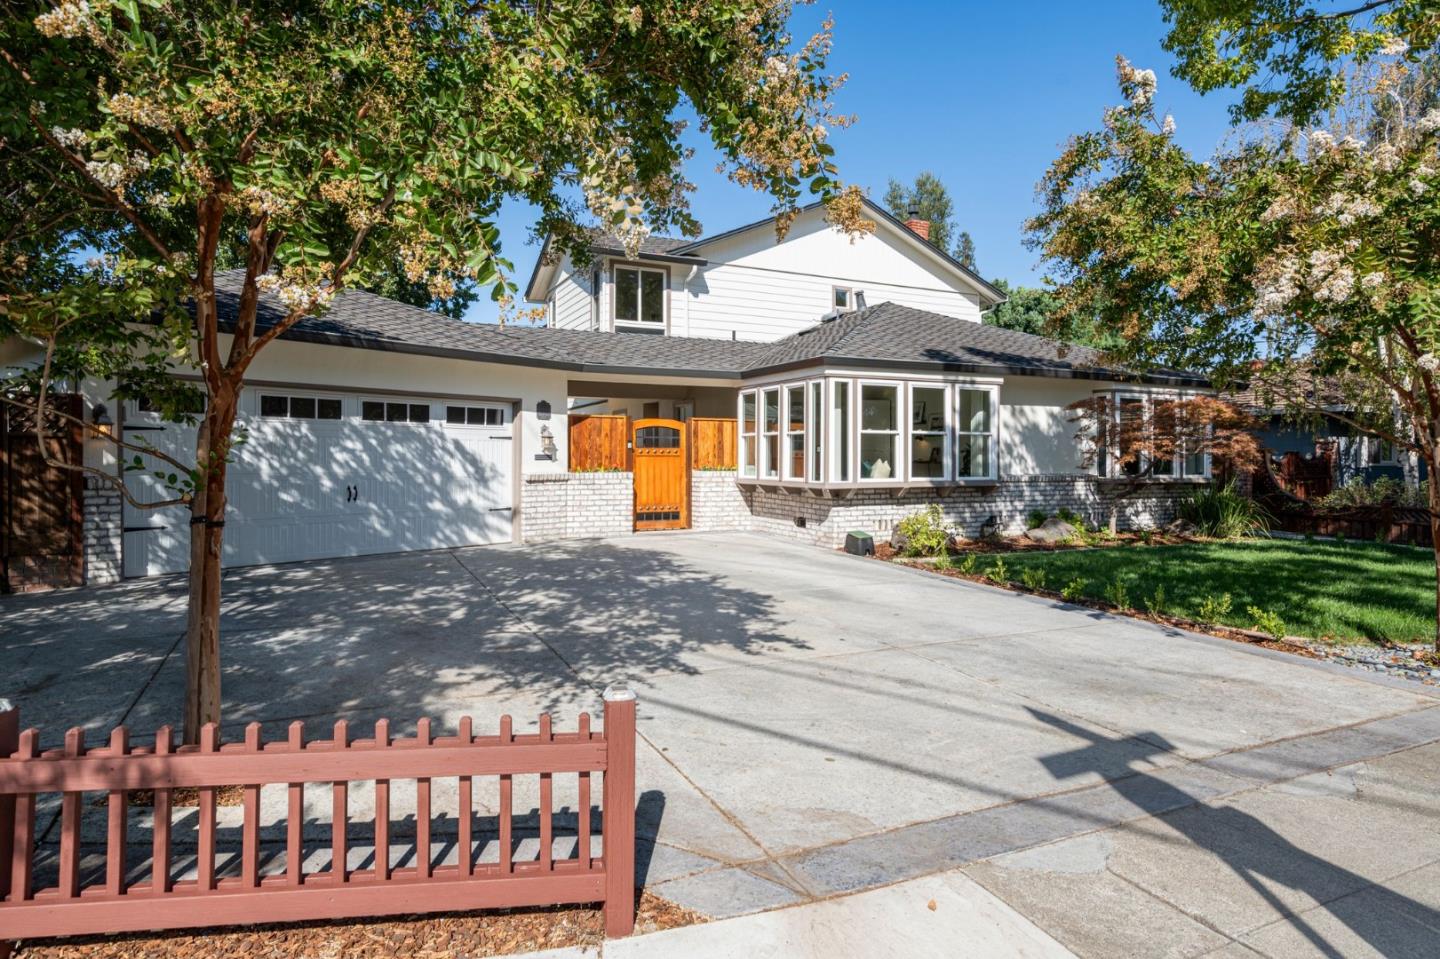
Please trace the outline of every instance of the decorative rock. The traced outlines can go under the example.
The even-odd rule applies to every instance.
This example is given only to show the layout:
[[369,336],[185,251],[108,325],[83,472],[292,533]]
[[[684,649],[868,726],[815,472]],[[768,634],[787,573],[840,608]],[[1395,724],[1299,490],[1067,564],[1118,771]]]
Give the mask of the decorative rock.
[[898,552],[903,553],[907,548],[910,538],[898,529],[895,529],[890,536],[889,545]]
[[1025,537],[1035,542],[1048,544],[1061,543],[1073,537],[1076,532],[1075,527],[1069,523],[1057,517],[1051,517],[1039,526],[1024,533]]

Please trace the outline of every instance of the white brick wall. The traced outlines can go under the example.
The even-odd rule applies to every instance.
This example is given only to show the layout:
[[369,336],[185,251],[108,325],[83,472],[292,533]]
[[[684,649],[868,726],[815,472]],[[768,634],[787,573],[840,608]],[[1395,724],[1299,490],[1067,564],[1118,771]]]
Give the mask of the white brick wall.
[[[860,530],[885,540],[900,520],[935,501],[941,506],[945,522],[969,537],[978,536],[980,528],[992,515],[1007,534],[1023,532],[1028,512],[1036,509],[1052,514],[1063,507],[1076,511],[1092,524],[1107,525],[1115,487],[1103,488],[1091,478],[1071,476],[1008,477],[992,488],[959,488],[937,491],[862,490],[843,498],[825,498],[801,489],[754,488],[748,495],[753,529],[824,546],[841,546],[848,531]],[[1118,524],[1121,529],[1146,528],[1163,525],[1173,519],[1177,502],[1194,489],[1187,485],[1156,485],[1119,500]]]
[[[737,485],[734,471],[693,471],[691,477],[691,528],[698,530],[753,530],[824,546],[839,546],[849,530],[862,530],[885,540],[899,521],[935,501],[941,506],[945,522],[970,537],[978,536],[981,526],[993,515],[1007,534],[1023,532],[1028,512],[1036,509],[1051,515],[1063,507],[1081,514],[1091,525],[1107,525],[1112,502],[1119,503],[1118,525],[1123,529],[1159,527],[1174,518],[1176,503],[1195,488],[1188,484],[1157,484],[1116,500],[1121,488],[1083,476],[1064,475],[1010,476],[991,488],[951,488],[939,490],[861,490],[844,497],[829,497],[803,489],[779,489]],[[633,530],[633,473],[532,474],[525,477],[522,495],[524,542],[623,535]]]
[[123,574],[122,558],[123,527],[121,495],[113,486],[92,475],[86,475],[83,508],[83,543],[85,583],[91,586],[119,581]]
[[628,471],[558,474],[531,474],[524,476],[522,486],[522,540],[528,543],[624,535],[633,531],[633,474]]
[[736,482],[736,472],[732,470],[694,470],[691,475],[691,528],[698,530],[737,530],[750,528],[751,518],[749,506],[743,490]]

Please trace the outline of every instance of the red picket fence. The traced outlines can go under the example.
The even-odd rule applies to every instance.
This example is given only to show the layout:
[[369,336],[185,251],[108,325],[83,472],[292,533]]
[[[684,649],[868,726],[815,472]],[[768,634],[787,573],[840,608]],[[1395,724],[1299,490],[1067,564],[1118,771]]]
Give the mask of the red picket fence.
[[[221,744],[216,726],[205,726],[199,746],[174,746],[170,727],[160,728],[153,747],[131,744],[126,729],[117,727],[106,746],[87,749],[81,728],[68,730],[63,749],[39,751],[37,730],[20,731],[17,710],[0,711],[0,770],[0,957],[9,953],[9,941],[41,937],[592,902],[604,902],[607,935],[624,936],[633,930],[635,854],[635,698],[628,690],[606,691],[603,732],[592,731],[588,714],[581,713],[576,732],[554,732],[543,714],[536,734],[514,735],[510,716],[502,717],[497,736],[474,736],[469,717],[461,720],[457,736],[432,737],[428,719],[419,721],[415,738],[391,738],[387,720],[376,722],[374,738],[350,740],[345,722],[336,723],[332,739],[305,742],[302,723],[292,723],[286,741],[263,742],[259,723],[248,725],[243,742]],[[370,869],[350,869],[347,864],[348,785],[356,781],[375,781],[375,854]],[[149,878],[133,882],[125,863],[128,792],[153,789],[155,827]],[[302,830],[306,784],[323,783],[332,791],[331,857],[326,869],[306,871]],[[456,863],[436,866],[431,848],[431,780],[458,777],[458,854]],[[516,862],[513,857],[512,793],[514,776],[539,776],[539,851],[536,860]],[[199,790],[195,879],[176,879],[171,851],[173,792],[187,787]],[[239,875],[218,875],[216,789],[225,786],[243,786],[243,821]],[[288,802],[284,871],[261,869],[261,786],[286,785]],[[37,796],[60,792],[58,885],[35,888]],[[416,780],[414,866],[391,865],[390,780]],[[85,884],[81,855],[84,793],[104,791],[108,808],[103,879]],[[498,778],[498,863],[476,863],[473,783],[477,776]],[[554,775],[578,775],[576,855],[557,860],[552,856]],[[603,857],[591,857],[591,775],[603,773]]]

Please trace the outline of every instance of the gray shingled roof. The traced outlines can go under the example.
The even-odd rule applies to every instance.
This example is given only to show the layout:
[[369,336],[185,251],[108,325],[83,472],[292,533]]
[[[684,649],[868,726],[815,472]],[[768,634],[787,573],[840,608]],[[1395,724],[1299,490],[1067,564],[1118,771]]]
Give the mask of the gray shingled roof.
[[[692,239],[652,235],[643,238],[639,250],[640,254],[663,255],[686,255],[698,260],[703,259],[697,254],[676,254],[683,248],[693,245],[696,241]],[[598,253],[620,254],[625,252],[620,239],[600,229],[590,230],[592,237],[592,250]]]
[[[989,375],[1011,374],[1099,379],[1129,379],[1128,373],[1099,365],[1099,353],[1081,346],[1063,350],[1056,341],[887,303],[840,316],[774,343],[466,323],[363,291],[348,290],[339,295],[322,317],[304,319],[282,337],[290,340],[585,372],[620,372],[739,379],[792,368],[822,365],[907,369],[933,369]],[[223,326],[229,327],[235,317],[242,274],[236,271],[217,275],[218,304]],[[271,296],[263,296],[257,323],[262,331],[280,320],[285,312]],[[1163,369],[1142,377],[1146,381],[1204,384],[1203,377]]]

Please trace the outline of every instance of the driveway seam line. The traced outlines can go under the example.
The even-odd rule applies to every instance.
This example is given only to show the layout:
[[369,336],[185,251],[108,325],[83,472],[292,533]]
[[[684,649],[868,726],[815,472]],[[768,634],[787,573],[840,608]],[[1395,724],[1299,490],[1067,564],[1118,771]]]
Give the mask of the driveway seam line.
[[[451,556],[464,571],[516,622],[546,647],[582,685],[594,691],[598,691],[595,684],[582,675],[540,632],[514,610],[472,569],[465,564],[459,555],[460,549],[451,550]],[[708,792],[700,787],[642,732],[637,728],[636,737],[652,750],[660,759],[666,763],[729,824],[755,845],[765,856],[767,861],[774,861],[774,854],[729,810],[716,801]],[[793,874],[776,860],[776,864],[788,877]]]

